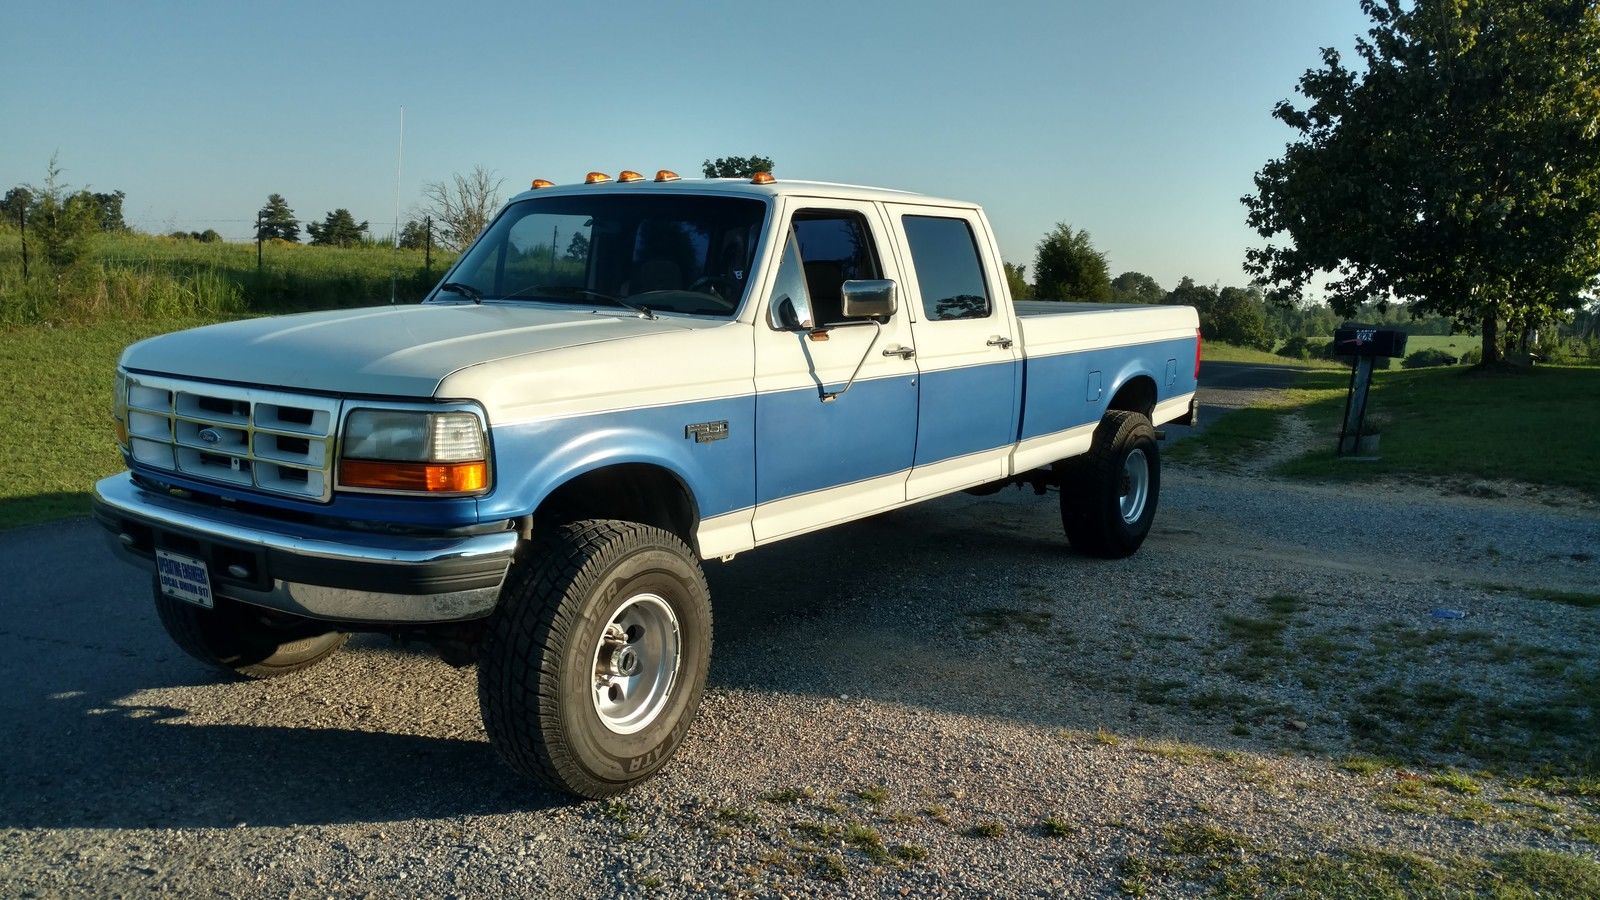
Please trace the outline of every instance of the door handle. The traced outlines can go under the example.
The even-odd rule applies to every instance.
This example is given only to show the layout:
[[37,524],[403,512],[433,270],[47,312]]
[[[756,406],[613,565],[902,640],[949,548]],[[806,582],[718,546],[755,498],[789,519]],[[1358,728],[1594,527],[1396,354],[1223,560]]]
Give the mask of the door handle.
[[1013,339],[1004,336],[996,335],[990,337],[987,342],[987,346],[996,347],[1003,349],[1010,349],[1013,345]]
[[911,347],[905,347],[898,345],[891,345],[882,351],[882,355],[886,357],[897,356],[904,360],[911,359],[915,354],[915,349]]

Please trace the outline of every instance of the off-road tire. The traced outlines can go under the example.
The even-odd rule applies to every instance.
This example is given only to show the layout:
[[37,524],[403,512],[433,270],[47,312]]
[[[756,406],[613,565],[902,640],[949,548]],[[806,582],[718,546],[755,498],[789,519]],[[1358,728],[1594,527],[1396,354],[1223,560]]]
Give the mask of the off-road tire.
[[[1061,518],[1071,546],[1086,555],[1103,558],[1124,558],[1139,550],[1151,527],[1158,503],[1160,483],[1159,445],[1151,421],[1142,413],[1114,410],[1107,412],[1097,427],[1089,452],[1056,465],[1061,469]],[[1141,514],[1131,523],[1124,520],[1121,504],[1125,474],[1123,469],[1131,451],[1143,449],[1148,467],[1148,493]]]
[[217,596],[211,610],[165,596],[154,586],[155,605],[161,624],[177,646],[190,656],[210,666],[250,679],[265,679],[291,674],[311,667],[328,658],[345,644],[349,636],[310,620],[279,614]]
[[[478,691],[484,725],[492,745],[510,769],[553,788],[588,799],[615,795],[659,771],[681,744],[698,709],[704,689],[712,642],[712,614],[709,591],[697,559],[683,541],[663,529],[625,521],[587,520],[559,526],[536,536],[520,548],[480,647]],[[594,704],[594,658],[597,643],[615,613],[629,600],[647,591],[665,600],[676,616],[681,647],[676,677],[657,716],[635,734],[620,734],[607,728]]]

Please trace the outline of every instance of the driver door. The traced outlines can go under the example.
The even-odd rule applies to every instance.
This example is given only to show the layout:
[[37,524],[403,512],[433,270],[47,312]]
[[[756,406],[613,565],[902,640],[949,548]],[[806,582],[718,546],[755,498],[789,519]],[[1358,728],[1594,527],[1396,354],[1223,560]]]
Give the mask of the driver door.
[[[895,261],[881,241],[888,232],[876,205],[833,200],[810,202],[790,197],[781,217],[786,235],[776,280],[755,328],[756,442],[757,504],[752,525],[759,544],[899,505],[905,501],[905,483],[914,458],[917,426],[917,372],[912,331],[904,305],[885,321],[843,317],[840,289],[844,280],[898,277]],[[776,312],[786,298],[797,308],[809,310],[817,331],[788,328]]]

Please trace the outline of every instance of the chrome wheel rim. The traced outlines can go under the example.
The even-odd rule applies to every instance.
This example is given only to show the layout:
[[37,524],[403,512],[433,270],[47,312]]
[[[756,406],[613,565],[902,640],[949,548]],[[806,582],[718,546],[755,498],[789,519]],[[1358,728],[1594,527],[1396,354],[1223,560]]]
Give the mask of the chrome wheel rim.
[[1124,463],[1119,500],[1121,516],[1126,524],[1134,524],[1142,517],[1148,497],[1150,477],[1149,462],[1144,450],[1136,447],[1126,457]]
[[676,679],[681,655],[681,638],[676,615],[664,598],[652,593],[642,593],[627,600],[613,615],[597,642],[593,658],[593,684],[591,695],[596,713],[608,730],[621,734],[635,733],[650,725],[665,707]]

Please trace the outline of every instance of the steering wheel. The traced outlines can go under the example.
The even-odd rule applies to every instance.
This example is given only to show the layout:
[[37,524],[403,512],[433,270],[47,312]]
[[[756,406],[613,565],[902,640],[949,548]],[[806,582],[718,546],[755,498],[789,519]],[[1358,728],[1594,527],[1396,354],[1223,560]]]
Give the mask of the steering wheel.
[[[707,295],[714,298],[730,310],[736,307],[737,301],[728,298],[742,294],[742,285],[736,280],[728,276],[712,275],[705,275],[695,280],[689,287],[689,291]],[[706,288],[713,288],[709,292]]]

